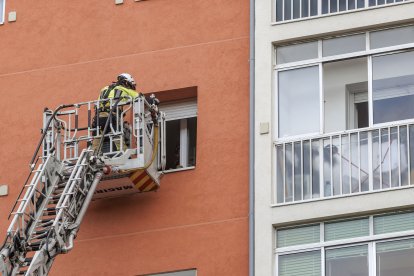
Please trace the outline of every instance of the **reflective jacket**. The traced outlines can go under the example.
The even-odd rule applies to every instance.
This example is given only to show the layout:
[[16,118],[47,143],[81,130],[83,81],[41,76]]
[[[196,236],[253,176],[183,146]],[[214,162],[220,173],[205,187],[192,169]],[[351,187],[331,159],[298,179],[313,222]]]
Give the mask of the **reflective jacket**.
[[[131,89],[126,88],[122,86],[118,85],[119,86],[116,86],[110,91],[108,95],[106,95],[109,88],[109,86],[104,87],[101,91],[100,93],[99,100],[110,99],[121,97],[126,97],[130,96],[132,99],[136,98],[139,94],[139,93]],[[106,102],[101,102],[100,104],[100,108],[102,109],[109,108],[110,104],[110,100]],[[127,98],[121,100],[121,103],[126,101],[129,99]],[[112,101],[112,104],[114,104],[114,101]]]

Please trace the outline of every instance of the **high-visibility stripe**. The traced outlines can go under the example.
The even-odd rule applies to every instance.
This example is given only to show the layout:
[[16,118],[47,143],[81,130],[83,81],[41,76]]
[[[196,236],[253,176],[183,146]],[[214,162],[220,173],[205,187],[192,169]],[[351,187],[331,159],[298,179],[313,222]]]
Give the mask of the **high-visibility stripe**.
[[130,176],[131,181],[133,182],[137,182],[141,179],[146,175],[146,172],[143,170],[139,170],[137,171]]
[[156,187],[157,186],[155,182],[153,182],[145,188],[144,191],[145,192],[151,191],[154,187],[155,186]]
[[153,180],[151,178],[149,179],[139,188],[141,190],[139,191],[144,191],[146,187],[147,188],[152,182],[153,184]]
[[139,170],[130,175],[130,179],[133,183],[136,189],[137,189],[141,192],[156,191],[159,187],[159,186],[148,174],[145,170]]
[[149,180],[150,180],[150,177],[147,175],[146,175],[138,182],[133,182],[135,183],[135,187],[138,188],[140,188],[143,184]]

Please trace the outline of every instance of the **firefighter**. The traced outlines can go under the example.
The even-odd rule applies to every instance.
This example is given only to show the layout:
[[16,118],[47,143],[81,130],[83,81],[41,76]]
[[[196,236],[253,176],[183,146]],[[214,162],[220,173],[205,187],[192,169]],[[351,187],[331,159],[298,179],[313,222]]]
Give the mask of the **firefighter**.
[[[97,128],[96,136],[103,132],[108,118],[111,117],[110,125],[107,128],[105,134],[109,133],[111,129],[111,125],[115,130],[117,125],[122,123],[126,132],[130,131],[130,125],[126,122],[122,122],[122,118],[117,118],[117,109],[122,111],[122,108],[112,108],[110,99],[112,99],[112,106],[119,100],[119,104],[128,99],[128,96],[134,99],[140,94],[136,92],[136,85],[135,81],[131,75],[127,73],[123,73],[117,76],[117,81],[108,86],[104,87],[101,91],[99,97],[100,103],[95,115],[92,126],[93,128]],[[104,152],[109,152],[109,140],[108,136],[105,140],[101,150]],[[95,138],[93,142],[93,149],[98,149],[100,142],[100,138]],[[113,150],[120,150],[120,141],[117,139],[113,146]],[[124,139],[124,145],[123,150],[126,150],[125,141],[129,143],[129,139],[121,138]]]

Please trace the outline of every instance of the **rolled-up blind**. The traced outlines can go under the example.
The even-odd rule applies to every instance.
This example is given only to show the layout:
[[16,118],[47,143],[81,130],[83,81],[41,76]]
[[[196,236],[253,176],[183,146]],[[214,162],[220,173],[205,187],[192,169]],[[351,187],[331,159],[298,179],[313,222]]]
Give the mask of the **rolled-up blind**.
[[277,248],[303,244],[316,243],[320,241],[320,224],[315,224],[317,225],[312,225],[300,227],[285,229],[281,229],[277,230]]
[[389,214],[378,216],[374,216],[374,234],[380,234],[410,230],[414,230],[414,212],[409,212],[407,213],[399,213]]
[[278,269],[279,273],[278,276],[321,276],[321,255],[320,250],[315,251],[300,253],[279,256]]
[[388,242],[378,243],[376,246],[377,253],[381,253],[398,251],[407,250],[414,250],[414,239],[405,239],[407,240],[403,240]]
[[196,98],[193,98],[189,99],[177,101],[173,101],[164,103],[161,103],[159,107],[161,111],[165,112],[167,121],[193,117],[197,117],[197,102]]
[[334,240],[352,238],[356,237],[369,236],[369,218],[363,218],[361,219],[350,220],[327,223],[325,225],[325,241],[330,241]]

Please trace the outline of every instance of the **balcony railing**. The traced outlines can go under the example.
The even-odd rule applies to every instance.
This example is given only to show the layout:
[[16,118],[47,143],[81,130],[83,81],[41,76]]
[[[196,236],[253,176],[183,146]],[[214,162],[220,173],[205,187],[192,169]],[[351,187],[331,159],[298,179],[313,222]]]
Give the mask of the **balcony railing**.
[[276,4],[276,11],[275,16],[276,22],[281,22],[301,19],[332,14],[343,12],[349,12],[364,9],[372,8],[385,5],[402,3],[410,0],[275,0]]
[[297,202],[307,200],[333,197],[405,187],[414,184],[414,121],[403,124],[396,124],[375,128],[369,128],[347,131],[339,133],[323,135],[304,139],[275,143],[276,157],[276,200],[278,204]]

